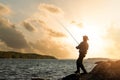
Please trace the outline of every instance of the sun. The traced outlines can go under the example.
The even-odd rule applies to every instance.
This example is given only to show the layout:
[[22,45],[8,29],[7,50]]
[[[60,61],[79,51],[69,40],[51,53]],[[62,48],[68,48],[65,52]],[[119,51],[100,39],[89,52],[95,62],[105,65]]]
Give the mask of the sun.
[[[104,39],[102,38],[102,34],[100,30],[97,28],[95,27],[97,26],[89,25],[86,24],[86,26],[85,24],[83,28],[79,28],[78,26],[74,25],[69,26],[72,28],[69,29],[72,34],[79,44],[82,40],[82,36],[87,35],[89,38],[88,42],[89,44],[89,55],[88,53],[87,57],[91,57],[102,56],[102,54],[101,54],[103,50],[103,46],[105,46]],[[73,39],[73,44],[78,45],[74,40]]]

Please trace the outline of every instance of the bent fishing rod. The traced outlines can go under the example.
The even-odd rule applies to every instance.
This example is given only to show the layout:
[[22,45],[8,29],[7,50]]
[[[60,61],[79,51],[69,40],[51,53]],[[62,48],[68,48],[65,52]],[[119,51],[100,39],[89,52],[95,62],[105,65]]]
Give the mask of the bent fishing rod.
[[64,28],[67,33],[68,31],[68,33],[73,39],[78,45],[79,43],[78,42],[72,34],[66,27],[65,25],[61,23],[58,19],[56,19],[60,25]]

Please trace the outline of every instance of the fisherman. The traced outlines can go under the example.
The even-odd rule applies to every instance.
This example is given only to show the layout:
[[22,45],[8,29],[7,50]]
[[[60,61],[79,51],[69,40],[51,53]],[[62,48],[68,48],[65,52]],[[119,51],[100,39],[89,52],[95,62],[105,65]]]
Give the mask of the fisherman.
[[87,72],[83,64],[83,59],[87,53],[88,48],[89,46],[87,42],[88,38],[89,37],[85,35],[84,37],[83,35],[83,41],[75,48],[79,49],[79,56],[76,62],[77,71],[76,69],[75,73],[80,73],[80,67],[83,71],[84,72],[80,74],[87,74]]

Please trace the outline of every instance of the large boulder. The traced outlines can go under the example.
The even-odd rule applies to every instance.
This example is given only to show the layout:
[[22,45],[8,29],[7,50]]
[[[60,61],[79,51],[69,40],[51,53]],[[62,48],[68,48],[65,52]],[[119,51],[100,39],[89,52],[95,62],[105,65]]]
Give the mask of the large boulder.
[[91,80],[120,80],[120,60],[118,61],[106,61],[97,63],[97,64],[90,73],[93,75],[88,79]]

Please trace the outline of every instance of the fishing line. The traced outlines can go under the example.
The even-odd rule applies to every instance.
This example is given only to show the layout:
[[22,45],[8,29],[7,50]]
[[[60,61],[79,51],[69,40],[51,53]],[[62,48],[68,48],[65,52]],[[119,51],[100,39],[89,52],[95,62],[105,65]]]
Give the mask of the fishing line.
[[51,15],[58,23],[62,26],[65,30],[72,38],[78,45],[79,43],[78,42],[72,34],[61,21],[56,18],[55,16]]

